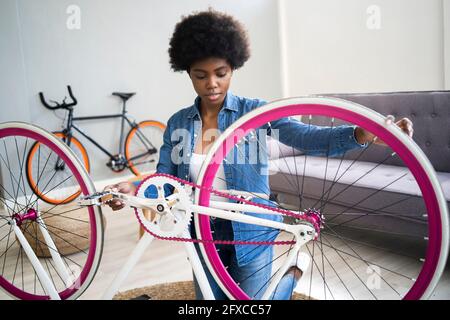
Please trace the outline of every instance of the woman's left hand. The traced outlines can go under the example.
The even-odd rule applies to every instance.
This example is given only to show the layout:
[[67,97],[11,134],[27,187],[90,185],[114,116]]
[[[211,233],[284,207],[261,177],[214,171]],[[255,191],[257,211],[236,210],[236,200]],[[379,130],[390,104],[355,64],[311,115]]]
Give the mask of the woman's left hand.
[[[386,146],[386,143],[371,133],[359,127],[357,127],[355,131],[355,135],[358,142],[359,143],[361,144],[373,142],[374,144]],[[414,133],[413,125],[412,121],[408,118],[402,118],[402,119],[396,122],[395,124],[406,134],[411,138],[413,137],[413,131]]]

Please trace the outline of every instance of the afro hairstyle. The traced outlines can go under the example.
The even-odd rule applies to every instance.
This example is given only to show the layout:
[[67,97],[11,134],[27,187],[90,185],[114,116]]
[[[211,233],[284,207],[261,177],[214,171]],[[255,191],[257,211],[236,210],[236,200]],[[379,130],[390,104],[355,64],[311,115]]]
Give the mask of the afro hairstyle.
[[184,17],[176,26],[172,37],[170,41],[169,53],[171,68],[175,71],[185,71],[189,72],[193,63],[208,58],[212,57],[224,59],[228,62],[233,70],[235,70],[243,66],[250,56],[250,48],[247,33],[242,24],[231,16],[226,14],[209,9],[210,10],[197,13]]

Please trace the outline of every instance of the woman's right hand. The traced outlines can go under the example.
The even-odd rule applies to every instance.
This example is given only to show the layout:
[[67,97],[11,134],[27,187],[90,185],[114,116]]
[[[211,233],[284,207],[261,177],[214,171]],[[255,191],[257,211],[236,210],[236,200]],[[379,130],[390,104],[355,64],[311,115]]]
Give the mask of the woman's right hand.
[[[103,191],[109,191],[121,193],[134,196],[133,195],[135,194],[136,188],[134,184],[130,182],[122,182],[120,183],[106,186]],[[115,199],[115,200],[109,202],[108,204],[112,209],[114,211],[120,210],[125,207],[125,203],[119,199]]]

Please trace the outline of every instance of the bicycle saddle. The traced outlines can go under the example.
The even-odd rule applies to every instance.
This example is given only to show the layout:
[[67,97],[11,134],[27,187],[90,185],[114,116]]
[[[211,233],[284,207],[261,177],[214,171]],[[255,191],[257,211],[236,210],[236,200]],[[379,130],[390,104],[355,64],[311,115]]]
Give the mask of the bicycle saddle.
[[126,93],[118,92],[114,92],[111,94],[119,97],[125,101],[126,101],[136,94],[137,93]]

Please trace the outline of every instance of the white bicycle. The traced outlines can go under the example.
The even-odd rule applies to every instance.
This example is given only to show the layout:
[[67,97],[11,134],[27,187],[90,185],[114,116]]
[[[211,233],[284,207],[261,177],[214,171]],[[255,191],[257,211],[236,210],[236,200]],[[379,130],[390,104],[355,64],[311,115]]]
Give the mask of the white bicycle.
[[[212,299],[213,295],[193,243],[198,243],[201,254],[209,270],[220,287],[230,299],[252,299],[241,287],[242,279],[236,279],[218,253],[217,245],[273,246],[273,262],[261,267],[269,268],[272,276],[267,283],[261,283],[262,299],[270,298],[280,280],[300,251],[311,255],[312,265],[300,279],[299,288],[305,295],[318,299],[418,299],[430,297],[444,269],[449,248],[447,204],[433,168],[419,147],[387,118],[363,106],[339,99],[316,97],[305,97],[275,101],[246,114],[223,133],[208,153],[196,183],[161,174],[152,175],[142,182],[134,198],[111,192],[97,194],[92,182],[75,154],[50,133],[29,124],[13,122],[0,125],[1,174],[0,207],[0,286],[10,295],[19,299],[74,299],[80,296],[92,281],[100,263],[103,241],[103,227],[100,205],[115,197],[123,199],[134,208],[139,222],[147,231],[103,298],[111,298],[154,238],[184,242],[192,268],[205,298]],[[382,169],[384,162],[361,166],[357,160],[372,144],[357,152],[350,161],[347,157],[329,157],[325,150],[319,177],[313,167],[318,158],[310,155],[293,153],[291,157],[270,161],[270,171],[281,173],[291,196],[289,201],[275,201],[268,190],[213,190],[218,168],[233,150],[239,153],[243,144],[255,139],[260,150],[265,151],[266,144],[254,130],[269,127],[278,119],[296,120],[301,115],[309,127],[313,116],[327,119],[330,127],[336,126],[335,118],[362,127],[384,141],[392,151],[389,156],[401,159],[404,165],[391,180],[370,188],[363,198],[354,195],[339,203],[339,196],[347,192],[354,192],[351,186],[358,186]],[[271,241],[219,239],[211,226],[211,219],[217,218],[251,224],[273,234]],[[25,183],[26,153],[32,147],[37,148],[33,164],[36,181],[43,193],[60,199],[56,205],[44,204]],[[322,196],[308,200],[308,182],[311,177],[322,181]],[[68,204],[63,200],[80,190],[81,196],[76,203]],[[366,201],[382,196],[378,206],[367,208]],[[189,229],[192,218],[195,224],[196,238],[191,239]],[[401,194],[395,186],[406,182],[408,192]],[[144,192],[150,188],[155,190],[156,197],[144,198]],[[283,220],[278,222],[267,219],[267,215],[281,215]],[[143,213],[142,209],[151,209],[154,213],[150,218]],[[177,191],[169,195],[163,192],[168,186]]]

